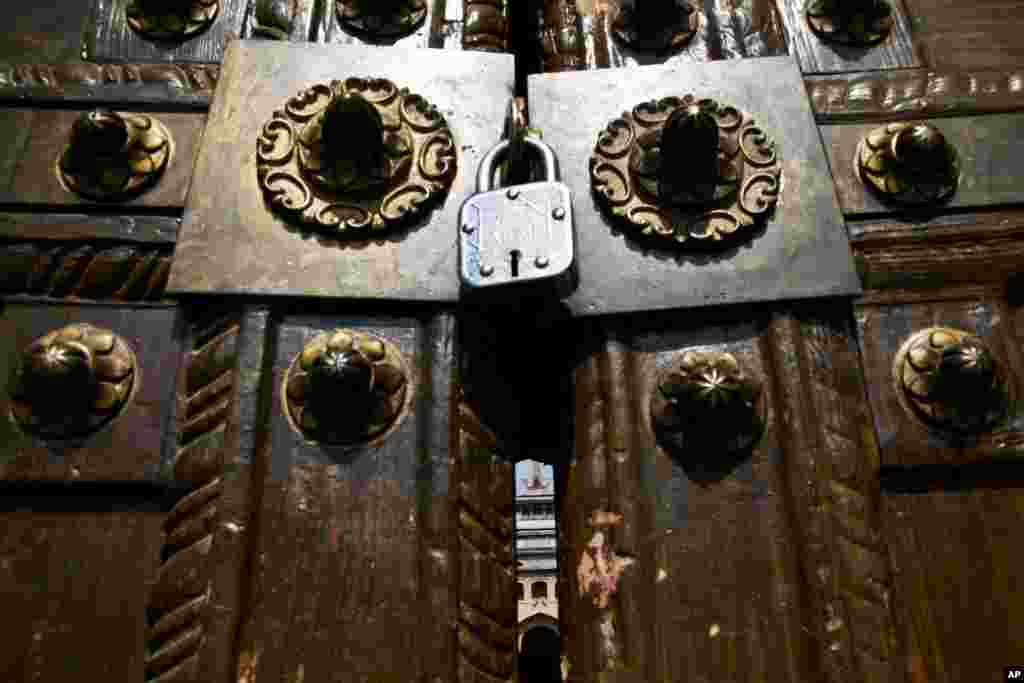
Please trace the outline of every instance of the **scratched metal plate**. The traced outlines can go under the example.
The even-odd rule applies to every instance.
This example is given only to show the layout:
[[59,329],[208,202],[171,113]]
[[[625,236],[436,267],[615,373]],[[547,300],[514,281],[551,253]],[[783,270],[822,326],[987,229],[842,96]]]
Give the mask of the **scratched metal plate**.
[[[558,155],[562,180],[573,192],[579,287],[565,302],[576,316],[771,300],[851,295],[861,292],[829,169],[797,65],[789,56],[688,65],[684,68],[653,66],[631,68],[627,79],[619,69],[529,76],[531,124],[541,129],[544,139]],[[590,189],[588,162],[598,134],[612,119],[643,101],[686,92],[727,102],[751,113],[759,124],[776,142],[783,170],[782,190],[774,215],[751,240],[713,256],[640,246],[631,236],[614,230],[597,206]]]
[[[500,139],[514,79],[512,55],[357,46],[302,45],[240,40],[229,45],[197,162],[169,284],[170,291],[194,293],[242,293],[420,301],[455,301],[458,297],[456,222],[460,205],[474,190],[476,169],[485,152]],[[291,226],[268,209],[256,177],[256,137],[264,124],[291,97],[310,84],[353,76],[384,77],[425,97],[443,113],[456,141],[457,173],[447,197],[430,214],[425,224],[378,239],[340,242],[312,236],[309,231]]]

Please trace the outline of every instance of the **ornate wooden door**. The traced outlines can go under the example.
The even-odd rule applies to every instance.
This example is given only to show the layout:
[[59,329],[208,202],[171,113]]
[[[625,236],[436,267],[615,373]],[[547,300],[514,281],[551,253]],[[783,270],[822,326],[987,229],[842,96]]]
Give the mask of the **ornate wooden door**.
[[[98,0],[18,9],[0,51],[0,334],[0,597],[9,610],[0,670],[2,681],[514,681],[516,675],[513,461],[529,457],[556,465],[561,667],[571,681],[999,681],[1005,666],[1024,663],[1017,606],[1022,372],[1019,295],[1021,97],[1018,8],[992,2],[957,8],[923,0],[844,4],[790,0],[693,3],[413,0],[387,14],[347,0]],[[463,296],[457,276],[457,216],[485,152],[505,134],[531,129],[553,148],[573,197],[577,265],[572,291]],[[704,189],[682,200],[660,164],[679,163],[677,176],[701,185],[698,159],[727,159],[714,174],[717,215],[703,219]],[[368,131],[388,141],[371,181],[332,160],[355,164]],[[694,105],[677,144],[662,137],[670,114]],[[704,112],[718,128],[718,145],[700,144]],[[924,160],[956,169],[921,176]]]

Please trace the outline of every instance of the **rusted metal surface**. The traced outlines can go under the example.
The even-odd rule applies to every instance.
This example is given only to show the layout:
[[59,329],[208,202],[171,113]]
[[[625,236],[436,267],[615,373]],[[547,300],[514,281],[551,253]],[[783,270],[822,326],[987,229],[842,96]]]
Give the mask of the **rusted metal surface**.
[[885,301],[884,292],[872,302],[858,305],[856,316],[867,385],[867,399],[872,411],[883,464],[902,467],[933,464],[957,465],[1012,456],[1024,446],[1024,414],[1020,405],[1011,406],[1007,421],[979,434],[954,435],[938,432],[903,409],[893,378],[893,363],[902,344],[919,330],[934,326],[949,327],[969,332],[981,339],[1003,371],[1014,395],[1021,396],[1021,370],[1020,343],[1013,326],[1011,305],[997,296],[980,298],[958,295],[951,291],[933,291],[932,300],[902,303]]
[[902,0],[886,0],[891,7],[892,26],[886,37],[876,44],[865,46],[835,44],[822,39],[813,31],[808,22],[805,11],[808,0],[781,0],[779,4],[789,39],[791,49],[805,74],[846,72],[919,67],[925,65],[915,51],[912,31],[913,19],[907,12]]
[[[177,310],[171,306],[139,307],[7,302],[0,317],[0,359],[4,388],[0,401],[0,480],[142,480],[158,478],[162,445],[170,427],[169,419],[172,403],[171,384],[177,365],[179,343],[176,333]],[[19,429],[10,411],[9,383],[20,353],[35,339],[54,329],[81,322],[115,331],[134,353],[136,363],[133,396],[122,413],[102,428],[81,438],[59,441],[40,440]]]
[[[193,193],[182,225],[169,287],[178,292],[289,294],[308,296],[430,301],[454,301],[458,292],[455,221],[460,204],[473,192],[476,169],[485,152],[500,138],[513,83],[512,56],[432,50],[413,53],[395,48],[307,46],[241,41],[231,45],[193,180],[197,187],[218,187],[216,193]],[[341,244],[315,238],[275,216],[267,207],[257,185],[255,144],[264,120],[305,85],[350,75],[388,78],[423,95],[443,113],[455,138],[458,172],[443,203],[422,223],[391,237]]]
[[[14,145],[5,148],[0,161],[0,202],[52,206],[111,205],[84,198],[62,187],[58,176],[57,161],[69,141],[73,124],[80,112],[68,110],[30,109],[5,109],[0,116],[0,134],[14,141]],[[175,113],[146,111],[147,115],[157,117],[170,130],[174,143],[167,167],[149,191],[116,204],[125,207],[151,207],[172,208],[182,207],[191,181],[191,174],[206,116],[199,113]]]
[[[995,114],[987,116],[947,118],[923,121],[935,126],[956,151],[960,167],[960,176],[957,188],[945,203],[943,210],[977,208],[1022,202],[1024,196],[1020,179],[1024,173],[1021,161],[1024,148],[1024,114]],[[895,208],[870,192],[856,175],[855,162],[859,141],[877,126],[850,124],[821,126],[821,134],[834,176],[836,189],[844,215],[851,217],[860,215],[893,212]]]
[[[543,75],[530,77],[531,125],[538,127],[559,158],[563,181],[573,190],[580,286],[565,302],[575,315],[582,315],[858,293],[859,288],[830,176],[795,62],[789,58],[767,58],[692,66],[684,70],[660,67],[635,68],[626,81],[616,69],[566,75]],[[775,139],[785,181],[774,214],[748,244],[711,256],[676,256],[654,248],[642,248],[629,236],[613,232],[590,193],[589,160],[599,132],[610,120],[629,107],[651,99],[681,92],[727,101],[751,113],[762,129]]]

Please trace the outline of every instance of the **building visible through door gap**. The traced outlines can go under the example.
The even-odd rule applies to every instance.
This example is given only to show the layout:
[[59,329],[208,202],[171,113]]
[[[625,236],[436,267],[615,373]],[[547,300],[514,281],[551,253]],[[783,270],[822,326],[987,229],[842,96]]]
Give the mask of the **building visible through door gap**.
[[517,667],[519,683],[557,683],[562,680],[558,623],[557,580],[557,527],[555,511],[554,478],[552,466],[530,460],[516,462],[516,514],[515,523],[518,605]]

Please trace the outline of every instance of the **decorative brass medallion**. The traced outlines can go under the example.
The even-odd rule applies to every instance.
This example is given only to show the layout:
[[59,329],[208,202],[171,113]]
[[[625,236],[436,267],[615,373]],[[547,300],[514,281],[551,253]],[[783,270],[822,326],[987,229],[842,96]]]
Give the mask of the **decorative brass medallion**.
[[653,425],[661,443],[669,450],[701,456],[705,449],[723,453],[737,453],[749,450],[756,444],[764,432],[767,417],[760,382],[746,371],[732,354],[723,352],[687,351],[659,377],[650,405]]
[[447,193],[457,171],[454,139],[443,116],[422,97],[383,79],[351,78],[326,84],[316,84],[288,100],[283,111],[277,110],[263,128],[257,142],[257,171],[259,183],[270,205],[286,217],[335,237],[361,237],[381,233],[416,220]]
[[940,201],[950,197],[957,187],[959,176],[959,165],[955,151],[936,127],[926,123],[892,123],[873,129],[859,144],[855,160],[855,171],[860,179],[885,199],[906,204],[922,204]]
[[774,143],[747,113],[709,99],[696,100],[691,94],[680,97],[672,96],[640,104],[613,121],[600,133],[590,163],[591,187],[604,211],[622,222],[640,236],[668,244],[699,248],[718,248],[751,234],[765,220],[777,202],[781,184],[781,169]]
[[891,31],[894,21],[892,8],[886,0],[808,0],[805,6],[805,12],[808,23],[814,33],[824,40],[846,45],[861,46],[869,46],[880,42],[886,38]]
[[335,4],[338,19],[341,26],[355,35],[379,41],[395,40],[408,35],[415,31],[423,22],[427,14],[426,0],[336,0]]
[[352,444],[369,441],[383,433],[398,417],[406,402],[408,376],[399,351],[393,344],[372,334],[348,329],[339,329],[332,332],[319,334],[310,341],[292,363],[285,376],[282,395],[285,411],[293,427],[311,441],[334,444]]
[[34,342],[25,350],[16,366],[10,391],[12,416],[24,431],[44,439],[64,439],[84,436],[97,430],[109,422],[124,409],[136,387],[135,356],[125,341],[111,331],[86,324],[74,324],[52,331]]
[[137,33],[154,41],[181,41],[192,38],[206,30],[214,21],[220,9],[220,0],[128,0],[127,9],[127,24]]
[[697,4],[689,0],[657,0],[656,2],[611,4],[612,34],[625,44],[637,50],[670,51],[682,48],[693,38],[700,26],[701,14]]
[[909,414],[940,430],[963,433],[985,431],[1005,416],[1010,401],[1010,386],[993,356],[982,340],[966,331],[942,327],[932,327],[918,331],[905,342],[895,356],[893,375],[899,402]]
[[155,118],[142,114],[120,113],[101,108],[80,115],[73,125],[69,142],[57,160],[57,173],[65,188],[87,198],[100,201],[114,201],[137,195],[152,186],[158,179],[168,164],[173,148],[171,135],[167,128]]

